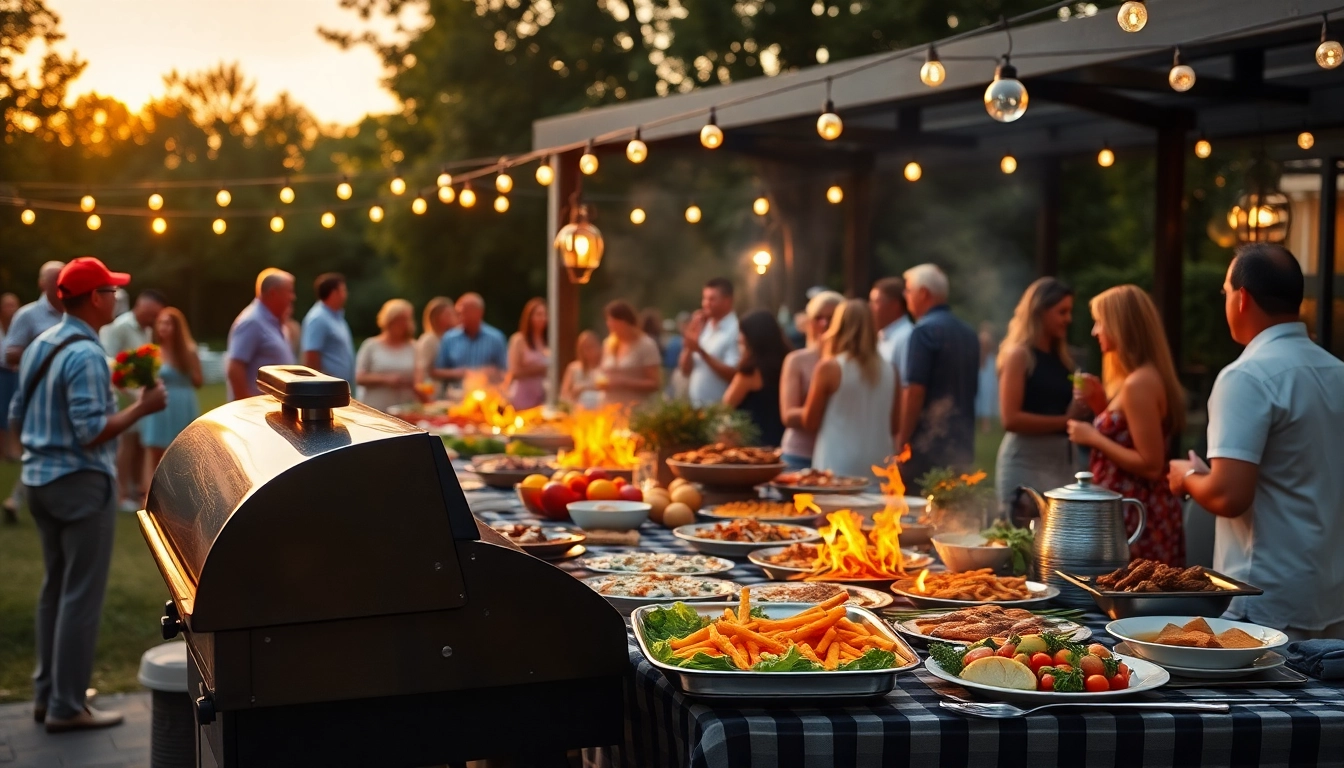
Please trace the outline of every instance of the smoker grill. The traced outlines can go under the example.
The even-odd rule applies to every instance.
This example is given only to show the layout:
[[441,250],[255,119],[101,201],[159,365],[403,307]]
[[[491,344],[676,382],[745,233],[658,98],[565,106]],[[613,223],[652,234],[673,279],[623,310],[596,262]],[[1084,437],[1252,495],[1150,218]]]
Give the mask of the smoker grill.
[[184,633],[189,650],[189,684],[198,720],[198,753],[201,766],[419,766],[507,756],[532,764],[558,761],[568,749],[619,743],[623,737],[622,679],[629,662],[623,619],[601,597],[567,574],[519,550],[472,517],[440,439],[350,399],[347,383],[298,366],[263,367],[257,380],[263,395],[227,404],[196,420],[168,448],[154,478],[139,524],[172,595],[162,619],[165,639]]

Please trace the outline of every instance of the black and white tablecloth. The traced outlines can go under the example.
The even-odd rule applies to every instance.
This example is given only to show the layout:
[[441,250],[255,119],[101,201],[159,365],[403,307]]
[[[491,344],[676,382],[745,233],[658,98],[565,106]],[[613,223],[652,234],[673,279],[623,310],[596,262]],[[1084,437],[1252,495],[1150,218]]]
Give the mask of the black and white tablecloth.
[[[967,691],[938,680],[921,669],[898,677],[898,687],[882,699],[843,705],[810,706],[807,702],[766,708],[737,708],[684,697],[646,661],[631,641],[631,670],[626,682],[626,743],[588,753],[588,764],[600,766],[658,766],[702,768],[821,768],[827,766],[927,766],[931,768],[1081,766],[1145,766],[1344,766],[1344,686],[1316,683],[1288,689],[1164,689],[1140,696],[1173,701],[1215,695],[1295,697],[1294,705],[1234,705],[1229,714],[1172,713],[1153,711],[1062,710],[1011,720],[968,719],[939,709],[940,690],[967,698]],[[474,513],[487,523],[538,521],[524,511],[512,493],[485,490],[466,493]],[[650,523],[642,527],[640,550],[691,552],[670,531]],[[765,581],[762,571],[745,561],[724,577],[745,585]],[[1112,642],[1103,629],[1106,619],[1098,612],[1086,620],[1099,641]],[[588,575],[572,560],[558,565],[580,577]],[[594,552],[622,551],[622,547],[593,547]]]

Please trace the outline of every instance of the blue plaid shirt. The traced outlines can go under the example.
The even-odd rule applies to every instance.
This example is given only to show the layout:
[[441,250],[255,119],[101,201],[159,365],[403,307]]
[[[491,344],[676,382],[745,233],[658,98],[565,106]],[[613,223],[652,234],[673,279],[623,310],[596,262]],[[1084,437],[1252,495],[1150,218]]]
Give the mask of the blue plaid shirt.
[[507,340],[502,332],[489,324],[482,322],[476,337],[468,336],[461,327],[452,330],[444,335],[434,364],[434,368],[445,369],[461,368],[477,370],[492,366],[501,371],[508,369],[507,350]]
[[[96,470],[115,478],[116,440],[109,440],[93,448],[86,445],[103,431],[110,416],[116,413],[116,401],[111,387],[110,370],[97,334],[86,322],[67,314],[60,323],[38,336],[26,349],[20,361],[19,388],[10,405],[9,422],[15,425],[24,414],[21,442],[23,448],[21,482],[30,487],[42,486],[77,471]],[[33,394],[31,405],[23,401],[23,392],[39,367],[64,340],[73,336],[82,336],[89,341],[76,341],[59,351]]]

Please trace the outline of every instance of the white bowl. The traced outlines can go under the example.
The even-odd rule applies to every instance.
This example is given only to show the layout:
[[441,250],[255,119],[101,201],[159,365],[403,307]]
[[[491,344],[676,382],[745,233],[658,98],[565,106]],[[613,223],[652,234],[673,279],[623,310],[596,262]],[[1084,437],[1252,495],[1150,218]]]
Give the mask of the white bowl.
[[932,536],[931,540],[938,554],[948,571],[955,572],[971,571],[986,568],[997,569],[1007,564],[1011,557],[1011,548],[1004,546],[990,546],[984,537],[977,533],[964,533],[962,534],[940,534]]
[[1232,669],[1250,666],[1263,655],[1285,645],[1289,638],[1279,630],[1249,623],[1210,618],[1204,619],[1216,634],[1231,628],[1237,628],[1262,641],[1263,646],[1244,649],[1220,648],[1199,648],[1161,644],[1149,641],[1159,633],[1166,624],[1184,625],[1196,617],[1186,616],[1146,616],[1122,619],[1110,622],[1106,627],[1108,633],[1126,643],[1134,653],[1158,664],[1165,664],[1192,669]]
[[600,530],[625,531],[638,529],[648,518],[651,510],[651,505],[647,503],[622,500],[585,500],[568,503],[567,507],[570,517],[575,524],[586,530]]

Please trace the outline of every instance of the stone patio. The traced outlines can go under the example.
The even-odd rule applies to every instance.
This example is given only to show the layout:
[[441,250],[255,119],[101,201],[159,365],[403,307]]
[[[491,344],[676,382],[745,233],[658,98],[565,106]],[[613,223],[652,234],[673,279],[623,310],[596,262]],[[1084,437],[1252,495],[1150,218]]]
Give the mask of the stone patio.
[[151,699],[149,692],[128,694],[101,695],[94,704],[96,708],[122,711],[126,722],[116,727],[100,730],[48,735],[42,725],[33,722],[31,702],[0,705],[0,765],[4,768],[148,768],[150,759]]

